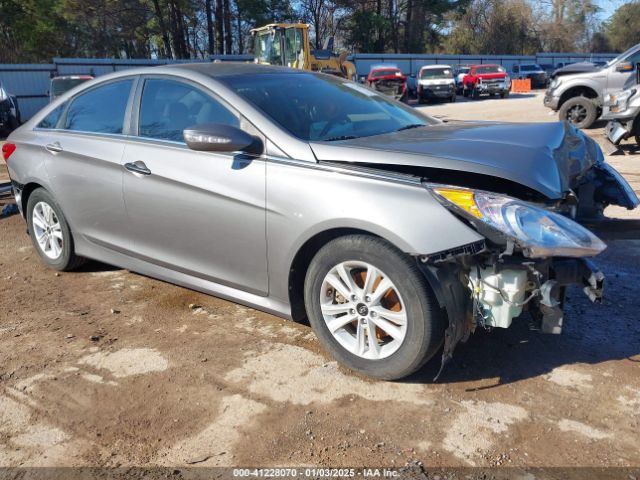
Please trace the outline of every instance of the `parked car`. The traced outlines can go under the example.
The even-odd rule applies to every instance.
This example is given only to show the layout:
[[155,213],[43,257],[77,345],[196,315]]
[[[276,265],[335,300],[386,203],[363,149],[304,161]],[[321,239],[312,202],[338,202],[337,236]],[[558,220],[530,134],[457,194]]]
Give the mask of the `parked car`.
[[563,325],[564,286],[577,283],[593,302],[602,298],[603,275],[588,258],[599,254],[606,245],[575,220],[599,214],[609,203],[635,209],[639,201],[625,180],[606,162],[596,142],[569,125],[560,123],[444,123],[361,85],[333,76],[281,67],[235,63],[200,63],[127,70],[105,75],[60,97],[11,134],[2,148],[15,195],[35,249],[45,264],[57,270],[71,270],[90,258],[238,302],[288,318],[308,320],[322,344],[342,365],[376,378],[397,379],[416,371],[444,345],[443,364],[451,357],[455,345],[478,327],[508,327],[526,306],[543,331],[558,333]]
[[601,67],[588,62],[576,63],[556,70],[544,98],[544,105],[552,110],[557,111],[560,119],[568,121],[579,128],[589,128],[601,115],[604,96],[621,90],[628,79],[633,77],[636,65],[640,60],[640,44],[638,44]]
[[373,67],[370,71],[367,80],[369,86],[377,91],[390,96],[397,100],[404,99],[406,96],[406,91],[407,87],[406,83],[407,79],[400,69],[396,67],[383,66],[381,67]]
[[624,90],[606,96],[605,99],[602,120],[609,120],[606,129],[606,135],[609,141],[615,145],[619,145],[622,140],[626,140],[633,137],[637,145],[640,146],[640,63],[636,67],[636,76],[628,81]]
[[421,67],[418,76],[417,95],[419,103],[426,103],[431,100],[440,99],[445,99],[451,102],[456,102],[456,89],[455,80],[452,67],[448,65],[438,65],[428,65]]
[[3,137],[7,135],[17,128],[21,123],[21,115],[18,103],[17,97],[8,93],[4,87],[0,84],[0,137]]
[[455,70],[454,73],[455,82],[456,86],[457,94],[461,95],[463,94],[463,90],[464,78],[468,73],[471,68],[467,65],[458,65]]
[[481,95],[498,95],[502,98],[508,97],[511,87],[511,81],[505,70],[501,65],[493,64],[471,65],[468,74],[464,76],[463,85],[463,95],[477,99]]
[[534,64],[517,64],[512,66],[512,78],[521,79],[530,79],[532,88],[537,88],[546,87],[548,82],[547,72],[540,65]]
[[94,77],[90,75],[68,75],[64,76],[57,76],[52,78],[50,82],[50,87],[49,91],[50,101],[51,102],[76,86],[93,79]]

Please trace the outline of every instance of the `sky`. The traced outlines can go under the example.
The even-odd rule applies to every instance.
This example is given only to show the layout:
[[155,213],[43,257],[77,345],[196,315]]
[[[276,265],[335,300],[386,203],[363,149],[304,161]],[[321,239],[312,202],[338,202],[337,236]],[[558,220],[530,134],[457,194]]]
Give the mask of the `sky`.
[[600,0],[597,2],[601,9],[600,16],[599,14],[601,20],[607,20],[615,11],[619,7],[624,4],[629,2],[626,0]]

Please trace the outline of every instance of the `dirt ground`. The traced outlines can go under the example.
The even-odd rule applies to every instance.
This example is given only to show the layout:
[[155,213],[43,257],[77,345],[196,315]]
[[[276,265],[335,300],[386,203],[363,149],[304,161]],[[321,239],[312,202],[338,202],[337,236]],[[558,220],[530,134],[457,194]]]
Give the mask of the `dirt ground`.
[[[640,213],[610,208],[607,215],[618,218],[604,234],[609,247],[596,261],[607,276],[606,298],[601,306],[592,306],[577,288],[569,292],[566,328],[561,336],[546,336],[529,330],[526,317],[509,329],[475,333],[467,344],[461,345],[439,382],[433,383],[437,360],[408,380],[394,383],[370,381],[343,370],[321,349],[310,328],[231,303],[95,262],[74,273],[57,273],[43,266],[25,232],[25,224],[18,215],[0,219],[0,466],[300,466],[395,466],[423,464],[430,467],[477,466],[598,466],[640,467],[640,295]],[[420,107],[429,113],[453,119],[553,121],[537,95]],[[627,146],[624,154],[608,158],[640,192],[640,156]],[[587,132],[601,141],[601,127]],[[0,181],[6,181],[6,168],[0,164]]]

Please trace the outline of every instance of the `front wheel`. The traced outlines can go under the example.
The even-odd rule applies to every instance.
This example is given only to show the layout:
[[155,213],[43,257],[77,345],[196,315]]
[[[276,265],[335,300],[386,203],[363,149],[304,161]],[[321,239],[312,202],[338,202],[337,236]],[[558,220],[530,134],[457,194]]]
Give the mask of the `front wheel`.
[[591,100],[583,96],[578,96],[570,99],[563,103],[559,111],[559,117],[560,121],[567,121],[579,129],[588,128],[595,122],[598,116],[598,109],[595,103]]
[[60,208],[51,194],[42,188],[38,188],[29,196],[27,207],[27,219],[29,235],[36,250],[45,263],[56,270],[65,271],[72,270],[84,263],[84,259],[75,255],[72,236],[67,222]]
[[399,379],[416,371],[434,355],[443,341],[445,328],[445,314],[439,307],[432,291],[413,259],[382,239],[364,235],[352,235],[335,239],[323,247],[312,260],[305,278],[305,304],[311,325],[322,344],[342,365],[369,376],[387,380]]

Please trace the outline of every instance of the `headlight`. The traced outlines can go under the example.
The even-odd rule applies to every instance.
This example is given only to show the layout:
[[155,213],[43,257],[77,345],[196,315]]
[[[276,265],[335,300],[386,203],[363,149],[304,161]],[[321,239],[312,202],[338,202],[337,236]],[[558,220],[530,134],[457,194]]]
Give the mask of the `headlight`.
[[477,229],[487,228],[511,239],[521,247],[526,256],[534,258],[557,256],[576,257],[595,256],[607,247],[601,240],[579,224],[561,215],[513,198],[487,192],[455,188],[431,186],[430,188],[447,207],[457,211],[468,218]]
[[550,88],[553,89],[557,87],[560,83],[561,81],[559,77],[554,77],[550,84]]
[[629,89],[613,94],[609,95],[608,102],[606,98],[605,101],[608,106],[609,105],[612,112],[618,112],[626,110],[629,99],[636,93],[636,89]]

